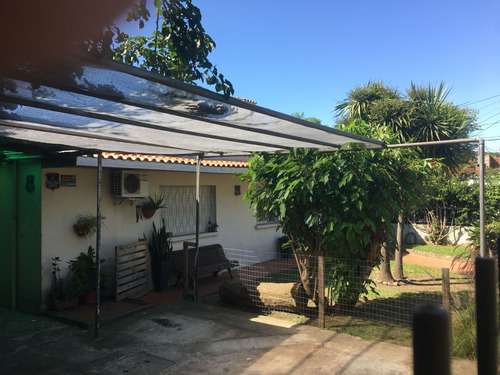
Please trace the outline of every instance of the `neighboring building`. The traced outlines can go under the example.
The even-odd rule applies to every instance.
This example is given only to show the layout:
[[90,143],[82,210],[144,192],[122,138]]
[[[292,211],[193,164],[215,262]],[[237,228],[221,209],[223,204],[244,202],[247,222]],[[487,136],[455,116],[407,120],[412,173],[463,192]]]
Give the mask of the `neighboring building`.
[[[46,297],[52,286],[52,257],[60,257],[63,265],[91,246],[95,246],[95,237],[84,239],[76,235],[73,226],[78,216],[96,212],[97,161],[96,157],[78,157],[75,163],[49,162],[38,159],[21,159],[0,164],[0,189],[5,199],[1,205],[3,212],[0,232],[3,238],[7,238],[0,254],[0,280],[2,287],[0,298],[0,306],[31,312],[46,308]],[[102,213],[104,217],[101,239],[101,257],[106,259],[103,268],[114,274],[114,246],[135,241],[149,234],[154,221],[158,227],[162,214],[165,218],[169,229],[173,234],[174,250],[181,250],[183,241],[194,241],[195,185],[195,159],[185,158],[104,153],[103,158],[102,197]],[[276,223],[257,221],[252,215],[242,198],[247,186],[234,175],[245,170],[247,163],[243,161],[215,160],[203,160],[200,178],[201,191],[200,218],[200,245],[219,243],[225,248],[251,251],[257,255],[256,262],[274,258],[280,233],[276,231]],[[141,201],[143,196],[161,195],[165,196],[167,207],[150,219],[138,220],[136,207]],[[139,193],[129,193],[116,187],[123,188],[124,179],[130,173],[139,179]],[[209,221],[218,225],[216,233],[209,230]]]

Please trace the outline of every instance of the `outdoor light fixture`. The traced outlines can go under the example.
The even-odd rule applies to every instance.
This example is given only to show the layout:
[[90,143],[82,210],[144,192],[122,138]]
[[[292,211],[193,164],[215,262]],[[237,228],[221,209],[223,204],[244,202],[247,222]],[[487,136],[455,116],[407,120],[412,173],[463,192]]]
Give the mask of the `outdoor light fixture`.
[[235,185],[234,188],[234,195],[237,196],[241,195],[241,192],[240,185]]

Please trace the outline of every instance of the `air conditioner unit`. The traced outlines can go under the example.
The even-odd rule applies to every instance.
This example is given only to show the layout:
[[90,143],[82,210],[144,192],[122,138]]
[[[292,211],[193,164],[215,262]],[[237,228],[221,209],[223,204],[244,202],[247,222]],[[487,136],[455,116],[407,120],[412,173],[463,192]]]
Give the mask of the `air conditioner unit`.
[[146,173],[141,173],[140,171],[114,170],[113,172],[112,185],[112,192],[114,197],[127,198],[143,198],[148,196],[148,177]]

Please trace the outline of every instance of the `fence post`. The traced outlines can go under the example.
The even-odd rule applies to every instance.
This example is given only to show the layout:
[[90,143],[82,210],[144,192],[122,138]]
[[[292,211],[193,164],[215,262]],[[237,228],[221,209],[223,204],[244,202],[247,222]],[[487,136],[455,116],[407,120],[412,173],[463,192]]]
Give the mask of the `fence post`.
[[451,317],[451,304],[450,299],[451,301],[450,282],[449,269],[447,268],[442,268],[442,286],[443,304],[443,308],[447,310]]
[[451,375],[450,354],[450,322],[448,312],[444,309],[436,305],[417,305],[414,310],[413,317],[413,361],[414,375]]
[[189,287],[189,279],[188,275],[189,269],[189,243],[185,242],[183,243],[184,259],[183,281],[183,299],[188,299],[190,298]]
[[498,360],[498,347],[497,338],[498,334],[497,313],[495,269],[495,260],[492,258],[476,257],[475,265],[476,273],[476,313],[477,335],[477,355],[478,375],[497,374]]
[[321,249],[318,258],[318,302],[319,300],[318,309],[318,325],[321,329],[325,327],[325,291],[324,268],[324,259],[323,252]]

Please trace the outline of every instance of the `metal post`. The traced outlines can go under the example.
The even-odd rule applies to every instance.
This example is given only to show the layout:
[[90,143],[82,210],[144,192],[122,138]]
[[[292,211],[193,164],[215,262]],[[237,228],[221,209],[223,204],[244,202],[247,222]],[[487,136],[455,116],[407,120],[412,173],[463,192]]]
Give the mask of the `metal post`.
[[102,214],[101,210],[102,186],[102,153],[98,153],[97,176],[97,217],[96,240],[96,257],[95,261],[96,275],[96,290],[95,313],[95,338],[99,338],[99,329],[100,321],[99,323],[100,311],[100,269],[101,271],[100,262],[101,238],[101,230]]
[[413,359],[414,375],[451,375],[450,325],[448,312],[444,309],[436,305],[417,305],[414,310],[413,319]]
[[325,328],[325,284],[324,255],[322,250],[321,250],[318,257],[318,324],[319,328]]
[[495,270],[495,260],[491,258],[477,257],[475,262],[476,276],[476,313],[477,335],[477,357],[478,375],[482,375],[497,374],[498,368],[498,344],[497,340],[498,334],[496,293]]
[[480,189],[479,194],[480,216],[480,253],[481,257],[485,257],[486,255],[485,223],[485,182],[484,159],[484,140],[480,138],[478,141],[479,148],[478,149],[479,166],[480,178],[479,185]]
[[194,300],[198,302],[198,269],[197,264],[199,249],[200,220],[199,216],[200,194],[200,174],[201,160],[201,156],[197,156],[196,171],[196,237],[195,235],[196,250],[194,264],[194,286],[193,290],[194,296]]

